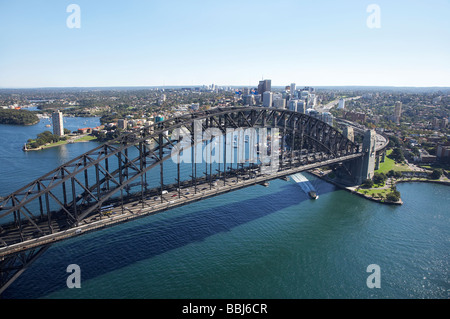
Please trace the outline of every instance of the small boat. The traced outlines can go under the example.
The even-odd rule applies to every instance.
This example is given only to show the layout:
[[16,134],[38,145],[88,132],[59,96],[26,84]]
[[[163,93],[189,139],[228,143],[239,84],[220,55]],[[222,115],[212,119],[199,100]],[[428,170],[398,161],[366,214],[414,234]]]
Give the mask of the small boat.
[[319,197],[315,191],[309,191],[308,194],[311,198],[312,199],[316,200],[316,199],[320,198]]

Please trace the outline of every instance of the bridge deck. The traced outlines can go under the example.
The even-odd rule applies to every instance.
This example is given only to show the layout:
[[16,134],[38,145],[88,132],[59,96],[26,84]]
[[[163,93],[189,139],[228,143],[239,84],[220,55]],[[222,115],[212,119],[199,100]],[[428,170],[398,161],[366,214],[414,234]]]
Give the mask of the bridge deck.
[[[5,256],[51,243],[53,243],[86,233],[95,230],[111,226],[134,219],[158,213],[170,209],[246,187],[260,184],[264,182],[323,166],[359,157],[362,154],[353,154],[347,156],[311,164],[289,168],[270,175],[261,175],[254,178],[244,179],[240,176],[236,177],[228,177],[226,181],[222,180],[217,181],[217,186],[212,186],[207,182],[196,185],[197,192],[193,191],[193,186],[187,188],[183,188],[180,195],[178,191],[173,191],[163,195],[157,195],[162,198],[155,199],[147,197],[143,203],[138,200],[128,203],[122,207],[121,205],[113,208],[108,216],[100,216],[97,214],[87,218],[80,222],[79,226],[66,229],[64,224],[58,224],[57,220],[52,222],[53,233],[35,238],[30,231],[22,242],[17,243],[20,234],[18,229],[7,231],[1,234],[4,241],[4,247],[0,247],[0,260]],[[48,225],[44,222],[40,227],[48,229]],[[22,230],[24,234],[27,230]]]

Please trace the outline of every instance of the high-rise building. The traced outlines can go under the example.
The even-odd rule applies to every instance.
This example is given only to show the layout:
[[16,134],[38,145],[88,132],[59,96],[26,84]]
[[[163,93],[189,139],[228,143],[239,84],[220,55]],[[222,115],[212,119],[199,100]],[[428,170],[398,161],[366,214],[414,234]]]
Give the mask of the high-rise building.
[[273,105],[275,108],[279,108],[282,109],[286,108],[286,100],[282,98],[277,98],[279,99],[274,99],[273,101]]
[[128,125],[128,124],[127,120],[123,119],[118,119],[117,126],[120,129],[126,130]]
[[315,107],[317,98],[315,94],[309,94],[308,97],[307,101],[308,105],[308,107],[314,108]]
[[306,111],[306,103],[302,100],[298,100],[297,103],[297,112],[304,113],[305,115]]
[[267,91],[263,93],[263,106],[266,107],[271,107],[272,105],[272,92],[268,91]]
[[262,94],[267,91],[271,91],[271,80],[263,80],[259,82],[258,89],[258,94]]
[[400,119],[402,111],[402,102],[398,101],[395,104],[394,115],[396,123],[398,124],[400,123]]
[[293,111],[297,111],[297,104],[298,100],[289,100],[288,107],[289,110]]
[[307,100],[309,96],[309,92],[305,90],[304,90],[302,91],[301,91],[300,95],[301,99],[306,100]]
[[255,100],[254,95],[250,94],[249,95],[245,95],[244,98],[245,105],[247,105],[251,106],[255,105]]
[[294,98],[295,95],[296,85],[295,83],[291,83],[290,86],[290,94],[291,98]]
[[342,97],[341,99],[339,99],[338,109],[345,109],[345,101]]
[[64,135],[63,120],[63,115],[59,110],[53,113],[52,114],[53,133],[55,135],[62,136]]
[[329,112],[323,112],[322,115],[322,121],[326,123],[331,126],[333,126],[333,115]]

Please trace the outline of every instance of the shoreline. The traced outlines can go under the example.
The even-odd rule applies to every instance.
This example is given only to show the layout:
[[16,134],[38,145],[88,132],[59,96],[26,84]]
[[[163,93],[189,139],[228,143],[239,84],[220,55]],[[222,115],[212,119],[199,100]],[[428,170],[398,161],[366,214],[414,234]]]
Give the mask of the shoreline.
[[[377,202],[382,204],[395,205],[402,205],[403,203],[401,198],[396,202],[388,201],[385,199],[374,198],[374,197],[359,193],[359,192],[353,189],[353,187],[346,186],[328,178],[326,175],[321,175],[313,171],[309,171],[307,172],[319,178],[336,186],[351,193],[372,201]],[[450,181],[433,180],[425,179],[405,179],[401,178],[403,179],[394,180],[392,185],[397,185],[397,183],[410,183],[408,182],[414,183],[421,182],[428,183],[432,183],[450,186]]]
[[64,141],[63,142],[65,143],[57,142],[52,144],[40,146],[39,148],[26,148],[26,146],[25,145],[22,149],[24,152],[35,151],[45,150],[46,149],[60,146],[69,144],[78,143],[89,142],[98,140],[97,139],[97,138],[85,140],[81,140],[86,136],[89,136],[87,135],[79,137],[80,138]]

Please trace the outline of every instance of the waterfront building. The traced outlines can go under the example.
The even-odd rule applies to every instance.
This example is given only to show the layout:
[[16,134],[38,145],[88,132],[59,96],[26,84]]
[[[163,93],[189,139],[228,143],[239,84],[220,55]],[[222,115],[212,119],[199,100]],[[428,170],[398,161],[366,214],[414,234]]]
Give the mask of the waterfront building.
[[437,147],[436,155],[439,160],[442,161],[446,161],[446,162],[450,161],[450,142],[447,142],[443,144],[439,144]]
[[59,110],[53,113],[52,114],[53,133],[53,134],[58,136],[62,136],[64,135],[63,118],[63,114]]

